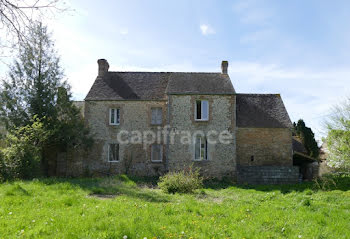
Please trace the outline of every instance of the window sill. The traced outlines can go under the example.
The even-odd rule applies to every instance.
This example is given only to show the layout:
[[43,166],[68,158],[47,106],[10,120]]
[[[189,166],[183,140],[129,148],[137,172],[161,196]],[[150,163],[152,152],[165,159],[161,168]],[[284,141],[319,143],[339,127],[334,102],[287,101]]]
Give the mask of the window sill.
[[200,159],[194,159],[191,161],[198,162],[206,162],[210,160],[207,159],[202,159],[204,160]]
[[160,160],[162,161],[155,161],[151,160],[151,163],[162,163],[164,161]]
[[108,161],[108,163],[119,163],[121,161]]
[[195,122],[208,122],[210,120],[206,119],[195,119]]
[[109,126],[120,126],[120,124],[109,124]]

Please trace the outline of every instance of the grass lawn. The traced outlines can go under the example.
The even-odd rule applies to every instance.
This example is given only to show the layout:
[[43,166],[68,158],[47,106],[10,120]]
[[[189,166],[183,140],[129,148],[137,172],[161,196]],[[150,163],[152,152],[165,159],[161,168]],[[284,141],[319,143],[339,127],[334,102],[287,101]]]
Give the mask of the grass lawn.
[[124,176],[100,179],[47,179],[0,184],[0,238],[121,238],[125,235],[129,238],[279,238],[350,238],[350,178],[341,178],[337,184],[337,188],[327,191],[317,190],[313,183],[288,186],[238,186],[233,184],[212,182],[203,189],[192,195],[169,195],[162,193],[159,189],[151,188],[147,182],[138,180],[132,180]]

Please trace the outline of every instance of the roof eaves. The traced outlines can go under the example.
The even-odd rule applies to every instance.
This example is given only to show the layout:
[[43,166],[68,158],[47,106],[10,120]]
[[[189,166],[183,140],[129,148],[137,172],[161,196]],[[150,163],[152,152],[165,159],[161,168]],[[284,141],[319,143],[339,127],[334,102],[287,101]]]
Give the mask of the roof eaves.
[[168,92],[167,95],[236,95],[236,93],[216,93],[200,92]]

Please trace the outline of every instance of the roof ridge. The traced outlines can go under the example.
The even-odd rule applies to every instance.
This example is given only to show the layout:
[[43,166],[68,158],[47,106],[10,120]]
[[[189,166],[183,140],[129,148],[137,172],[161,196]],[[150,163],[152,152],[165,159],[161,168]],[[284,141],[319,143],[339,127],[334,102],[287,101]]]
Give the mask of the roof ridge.
[[172,73],[193,74],[221,74],[221,72],[175,72],[159,71],[160,72],[156,71],[110,71],[107,73],[164,73],[162,74],[166,73],[168,74]]
[[252,96],[282,96],[278,93],[274,94],[272,93],[237,93],[236,95]]

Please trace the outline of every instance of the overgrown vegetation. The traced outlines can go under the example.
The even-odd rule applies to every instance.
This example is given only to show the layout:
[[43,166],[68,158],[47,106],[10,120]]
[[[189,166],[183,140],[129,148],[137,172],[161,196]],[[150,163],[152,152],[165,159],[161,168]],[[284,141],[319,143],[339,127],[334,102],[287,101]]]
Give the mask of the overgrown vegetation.
[[183,170],[176,172],[170,172],[165,175],[161,177],[160,177],[158,185],[160,189],[162,189],[164,192],[173,194],[176,193],[192,193],[197,189],[198,189],[202,188],[203,184],[203,178],[200,176],[199,169],[195,169],[195,170],[191,167],[187,170]]
[[304,121],[301,118],[296,124],[294,121],[293,126],[293,134],[299,137],[300,138],[308,153],[308,155],[312,157],[317,159],[319,156],[320,150],[315,139],[314,133],[313,132],[310,128],[306,126]]
[[329,165],[340,170],[350,171],[350,97],[346,100],[333,108],[332,113],[328,118],[326,122],[326,125],[328,132],[327,138],[325,139],[327,146],[328,152],[328,156],[327,160]]
[[[3,165],[6,173],[0,176],[4,179],[23,178],[30,178],[47,173],[47,155],[60,151],[66,151],[71,148],[88,148],[92,143],[88,130],[84,123],[79,109],[73,105],[71,99],[70,88],[64,79],[63,70],[60,65],[60,60],[54,47],[54,43],[46,27],[38,22],[27,31],[27,40],[20,43],[18,57],[10,68],[7,78],[2,81],[0,92],[0,120],[4,123],[9,133],[5,139],[5,149],[3,149]],[[39,137],[32,137],[34,133]]]
[[6,238],[18,237],[29,238],[124,238],[178,238],[320,238],[350,238],[349,201],[350,176],[346,175],[338,175],[332,178],[337,183],[324,190],[320,189],[312,182],[295,185],[282,185],[240,186],[219,181],[207,185],[199,191],[192,194],[167,194],[140,179],[123,176],[104,178],[74,179],[47,179],[0,184],[0,236]]
[[10,180],[22,178],[23,179],[28,179],[34,177],[40,176],[41,174],[40,170],[42,161],[42,151],[43,145],[50,136],[50,132],[45,130],[42,122],[35,116],[29,125],[23,126],[11,131],[6,137],[6,144],[9,146],[2,150],[2,156],[0,164],[1,169],[0,176],[3,180]]

